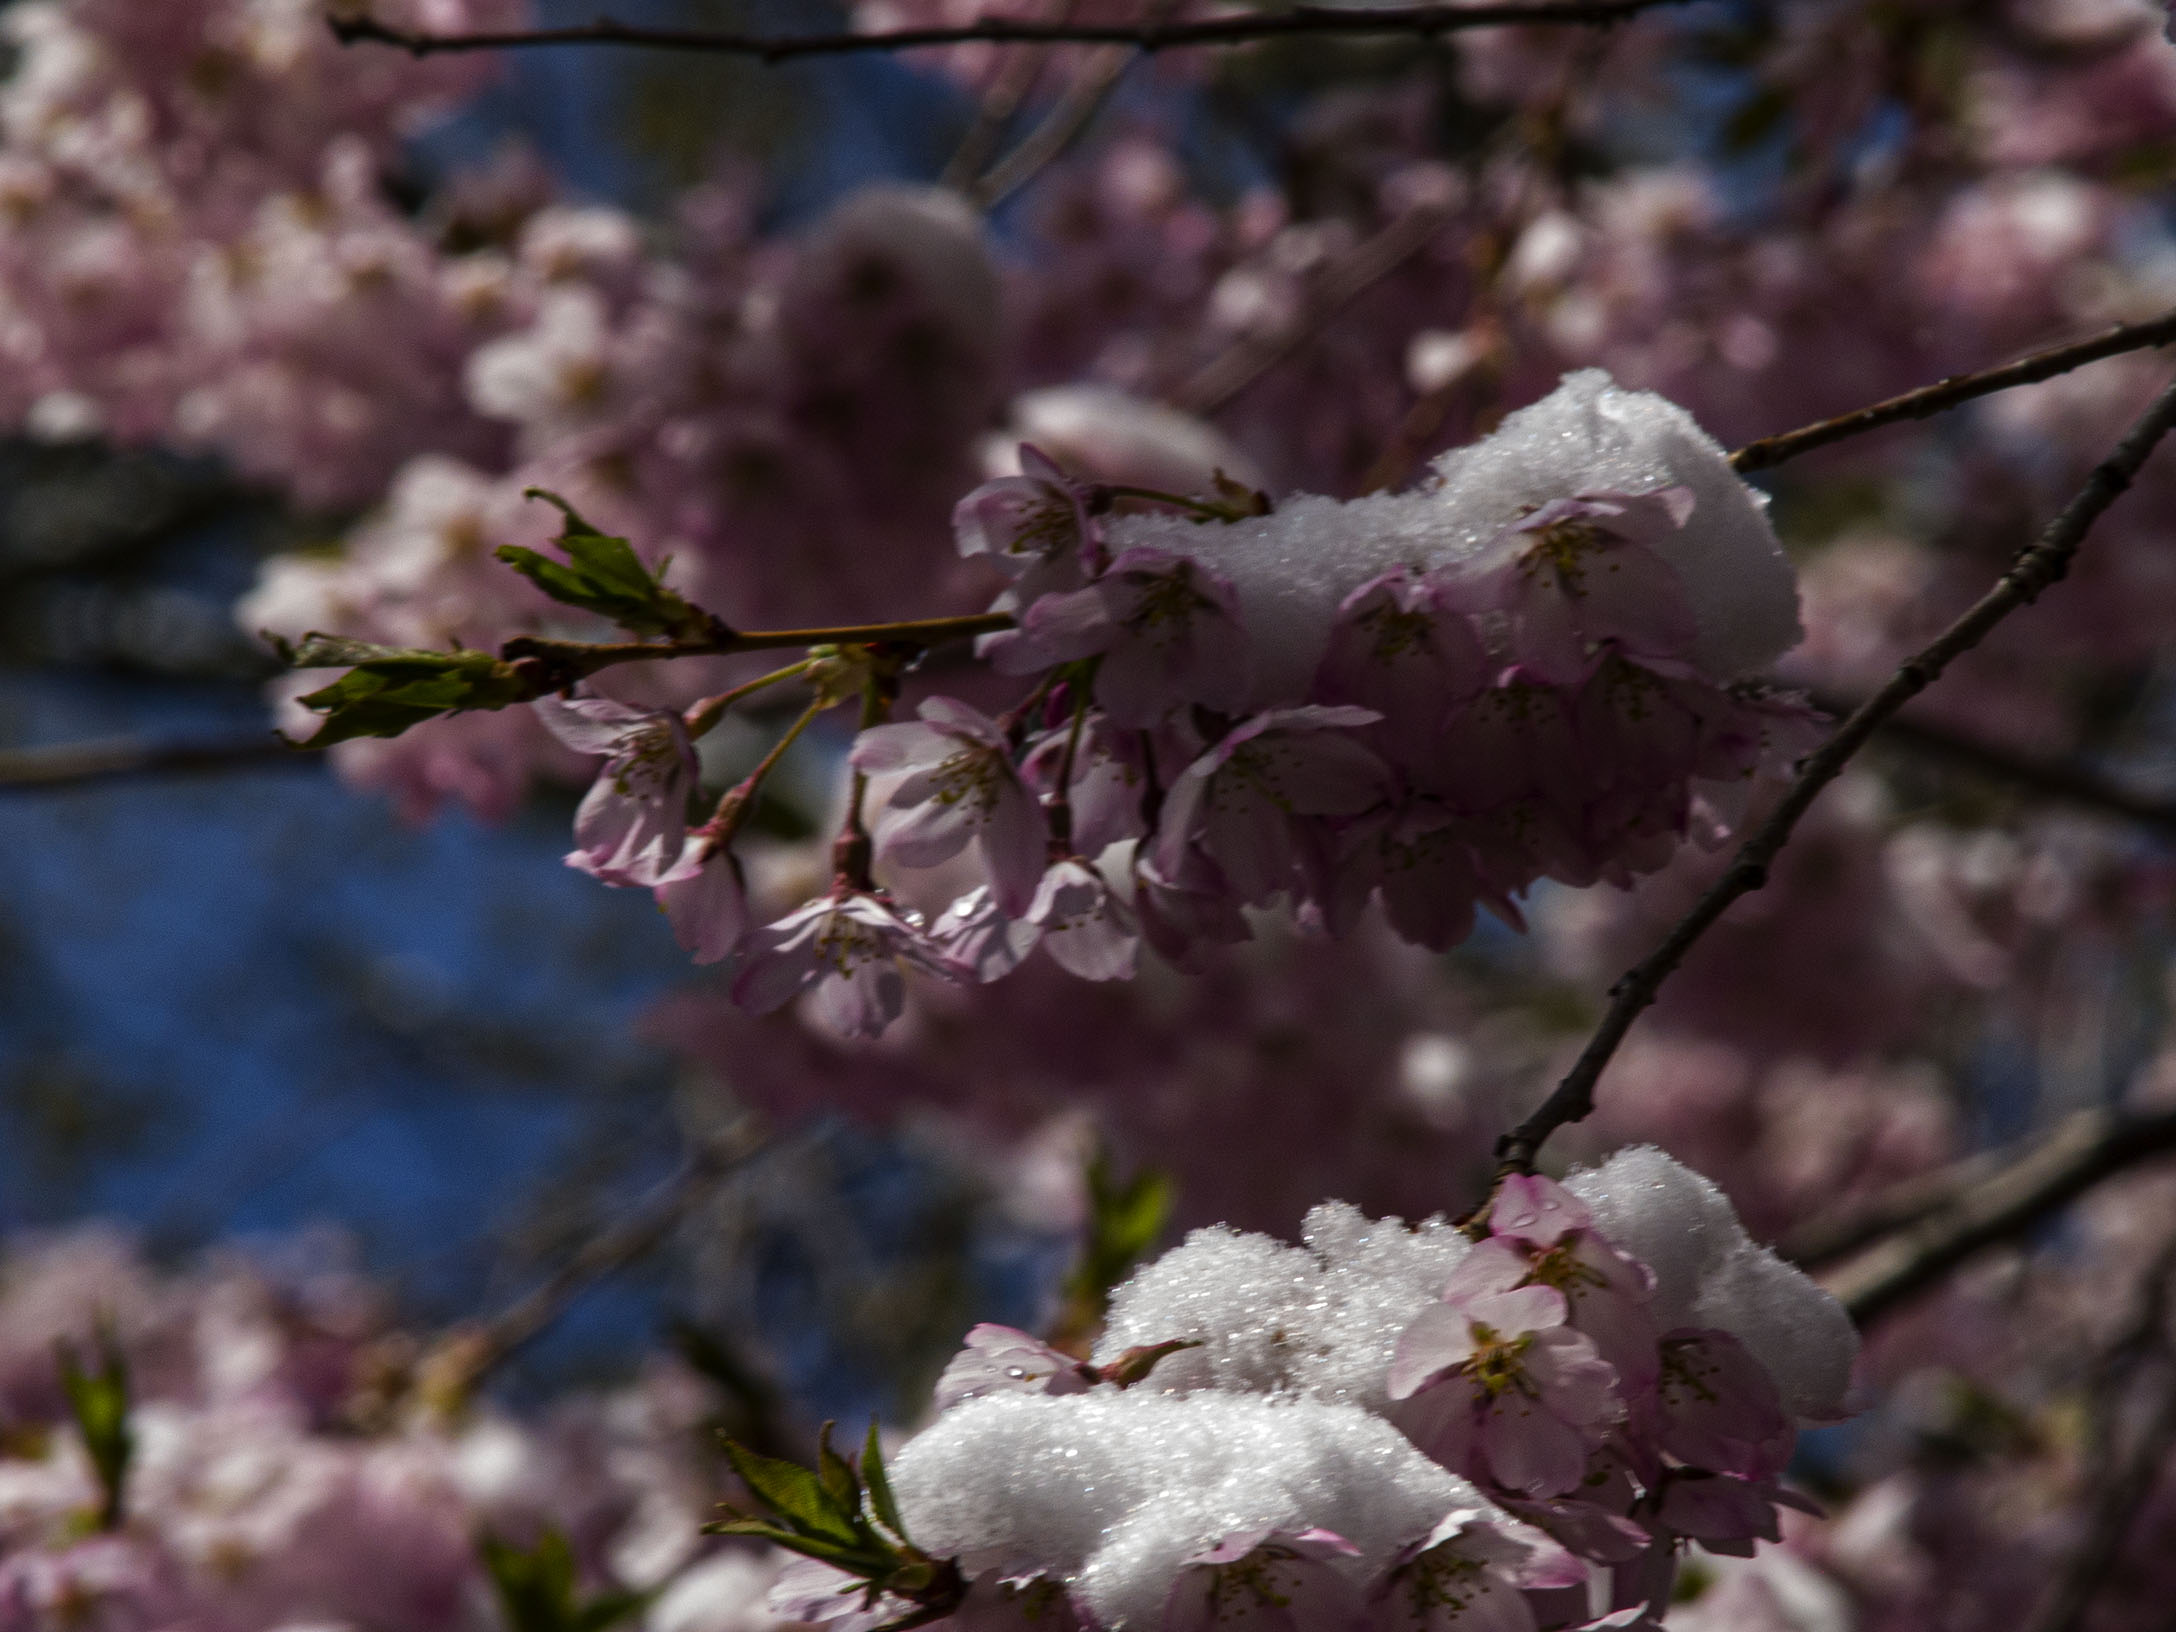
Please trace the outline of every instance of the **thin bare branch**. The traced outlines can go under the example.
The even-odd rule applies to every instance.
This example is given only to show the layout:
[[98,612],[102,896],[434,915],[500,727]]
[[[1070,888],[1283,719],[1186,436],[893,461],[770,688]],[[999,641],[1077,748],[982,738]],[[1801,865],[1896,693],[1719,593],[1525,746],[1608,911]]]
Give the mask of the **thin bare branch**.
[[[1108,47],[1093,53],[1050,111],[1023,140],[970,186],[969,195],[978,207],[989,210],[1025,186],[1035,175],[1062,156],[1085,132],[1107,101],[1133,58],[1124,48]],[[1168,4],[1155,8],[1166,15],[1173,7]]]
[[1770,865],[1813,802],[1878,728],[2007,617],[2061,579],[2090,527],[2129,486],[2155,447],[2176,423],[2176,383],[2165,388],[2071,501],[1986,595],[1915,656],[1808,757],[1773,812],[1745,842],[1728,868],[1650,954],[1611,987],[1611,1006],[1576,1063],[1543,1104],[1498,1143],[1498,1157],[1508,1170],[1526,1171],[1550,1133],[1591,1113],[1597,1080],[1636,1019],[1654,1001],[1663,982],[1710,927],[1741,897],[1766,885]]
[[[1986,1247],[2017,1236],[2107,1178],[2176,1151],[2176,1110],[2143,1114],[2094,1109],[2074,1114],[2024,1153],[1958,1164],[1920,1190],[1899,1192],[1890,1220],[1881,1219],[1878,1202],[1868,1221],[1882,1226],[1872,1247],[1822,1279],[1862,1326],[1925,1288]],[[1792,1245],[1802,1261],[1832,1261],[1855,1246],[1840,1227],[1828,1243],[1816,1237]]]
[[818,56],[895,51],[970,43],[1107,44],[1149,53],[1178,49],[1234,45],[1281,37],[1401,35],[1428,38],[1480,28],[1526,25],[1608,26],[1683,0],[1561,0],[1557,3],[1527,3],[1354,7],[1301,6],[1278,12],[1253,12],[1176,22],[1104,23],[987,18],[972,23],[862,32],[827,32],[790,35],[640,26],[605,17],[588,24],[556,28],[436,34],[397,28],[366,16],[332,18],[330,27],[343,43],[374,42],[403,49],[416,56],[502,49],[606,45],[665,49],[745,57],[768,63]]
[[1422,249],[1453,220],[1453,211],[1443,205],[1423,204],[1411,208],[1329,266],[1306,295],[1300,317],[1275,332],[1241,340],[1216,357],[1166,396],[1174,407],[1200,415],[1213,414],[1270,369],[1294,353],[1351,302]]
[[159,742],[136,738],[115,738],[0,751],[0,792],[33,790],[137,776],[187,774],[263,767],[271,764],[304,765],[315,761],[296,754],[284,740],[268,731],[195,742]]
[[[2024,1632],[2077,1632],[2119,1558],[2125,1540],[2161,1478],[2171,1450],[2176,1448],[2176,1377],[2162,1377],[2159,1399],[2128,1457],[2116,1458],[2115,1441],[2121,1390],[2097,1389],[2092,1400],[2094,1449],[2084,1483],[2094,1496],[2083,1537],[2026,1623]],[[2176,1241],[2159,1255],[2140,1294],[2140,1308],[2131,1332],[2117,1343],[2136,1345],[2132,1361],[2157,1354],[2168,1359],[2167,1312],[2171,1269],[2176,1266]]]
[[2015,362],[1971,374],[1951,377],[1813,425],[1754,441],[1730,455],[1733,467],[1742,473],[1773,467],[1821,447],[1907,420],[1932,417],[1977,397],[2052,378],[2106,357],[2176,343],[2176,311],[2159,318],[2134,324],[2118,324],[2087,339],[2037,352]]
[[594,1237],[540,1284],[492,1318],[456,1325],[437,1340],[417,1365],[417,1381],[426,1397],[445,1405],[466,1397],[486,1375],[551,1328],[592,1286],[636,1263],[663,1243],[691,1209],[705,1198],[720,1179],[763,1149],[763,1137],[752,1121],[744,1121],[692,1156],[676,1174],[662,1183],[626,1217]]
[[[2075,806],[2163,832],[2176,832],[2176,798],[2150,793],[2124,783],[2072,758],[2048,759],[2006,749],[1907,715],[1889,718],[1880,728],[1881,739],[1929,758],[1945,761],[1992,781],[2007,784],[2046,799]],[[1825,712],[1844,718],[1858,705],[1817,693],[1812,701]]]

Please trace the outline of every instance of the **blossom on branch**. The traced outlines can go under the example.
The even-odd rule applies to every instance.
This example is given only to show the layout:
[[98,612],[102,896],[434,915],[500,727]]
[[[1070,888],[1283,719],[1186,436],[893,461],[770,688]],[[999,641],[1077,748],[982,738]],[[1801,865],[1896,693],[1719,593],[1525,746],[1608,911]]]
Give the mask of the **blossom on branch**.
[[613,885],[655,888],[683,877],[687,806],[697,780],[697,759],[683,718],[672,710],[644,709],[598,696],[540,698],[533,706],[555,738],[579,753],[605,756],[606,762],[576,813],[576,849],[567,856],[567,864]]

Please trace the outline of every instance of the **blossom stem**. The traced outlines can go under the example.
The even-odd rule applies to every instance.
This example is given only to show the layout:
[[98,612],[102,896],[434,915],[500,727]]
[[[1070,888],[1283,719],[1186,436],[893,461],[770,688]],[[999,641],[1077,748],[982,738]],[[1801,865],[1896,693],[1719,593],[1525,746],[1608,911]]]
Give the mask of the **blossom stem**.
[[812,701],[744,779],[722,797],[708,826],[714,841],[721,846],[729,844],[755,803],[755,798],[763,782],[781,761],[788,750],[818,716],[836,704],[820,695]]
[[1130,498],[1163,505],[1180,510],[1199,519],[1228,522],[1238,518],[1238,513],[1227,504],[1180,495],[1161,490],[1125,484],[1099,484],[1092,488],[1094,499],[1106,505],[1111,499]]
[[[856,768],[853,773],[845,822],[834,847],[834,888],[873,892],[873,844],[865,822],[864,809],[868,780],[866,773]],[[896,670],[884,665],[873,665],[863,687],[860,729],[867,730],[886,721],[897,692]]]
[[1070,788],[1091,694],[1091,685],[1094,668],[1101,661],[1092,659],[1085,673],[1077,678],[1073,710],[1067,738],[1056,774],[1056,788],[1047,809],[1052,851],[1060,859],[1070,855],[1072,848],[1072,822],[1070,804]]
[[1013,627],[1016,619],[1002,612],[811,629],[724,632],[713,640],[597,643],[520,636],[503,643],[499,655],[527,677],[535,697],[559,690],[604,669],[624,663],[725,655],[751,650],[832,645],[889,645],[920,649]]
[[711,697],[703,699],[690,707],[685,716],[686,727],[691,738],[700,738],[716,727],[732,704],[758,691],[801,675],[813,666],[815,659],[810,658],[794,663]]

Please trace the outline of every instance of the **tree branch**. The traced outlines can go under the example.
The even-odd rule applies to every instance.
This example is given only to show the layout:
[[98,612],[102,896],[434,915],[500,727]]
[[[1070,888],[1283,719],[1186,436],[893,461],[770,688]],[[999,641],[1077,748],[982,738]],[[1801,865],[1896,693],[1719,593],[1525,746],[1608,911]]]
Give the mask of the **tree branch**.
[[284,740],[266,731],[220,740],[163,743],[134,738],[115,738],[0,751],[0,791],[37,789],[141,775],[184,774],[282,764],[312,764],[314,760],[298,756]]
[[333,18],[329,24],[341,43],[373,42],[400,48],[415,56],[500,49],[600,45],[655,48],[749,57],[771,64],[798,58],[947,46],[973,42],[1119,45],[1149,54],[1175,49],[1233,45],[1280,37],[1400,35],[1428,38],[1479,28],[1524,25],[1609,26],[1681,0],[1561,0],[1557,3],[1500,3],[1339,8],[1303,5],[1279,12],[1254,12],[1177,22],[1103,23],[986,18],[973,23],[874,31],[778,35],[712,30],[645,27],[602,16],[590,25],[438,35],[397,28],[367,16]]
[[2176,1110],[2138,1114],[2102,1109],[2077,1112],[2028,1147],[1978,1155],[1896,1189],[1848,1219],[1816,1225],[1785,1244],[1785,1254],[1807,1268],[1849,1260],[1822,1279],[1862,1326],[1923,1289],[1984,1248],[2027,1231],[2044,1218],[2113,1175],[2176,1152]]
[[[2096,1492],[2083,1538],[2026,1624],[2026,1632],[2077,1632],[2119,1557],[2125,1540],[2160,1479],[2171,1448],[2176,1446],[2176,1378],[2163,1378],[2157,1404],[2130,1455],[2117,1467],[2114,1447],[2122,1390],[2105,1386],[2092,1391],[2094,1454],[2088,1459],[2086,1486]],[[2172,1241],[2157,1257],[2140,1292],[2138,1312],[2132,1327],[2095,1369],[2103,1373],[2119,1372],[2155,1355],[2168,1358],[2167,1314],[2171,1271],[2176,1268],[2176,1241]]]
[[1743,845],[1729,867],[1651,953],[1611,987],[1611,1007],[1572,1069],[1537,1110],[1499,1141],[1497,1155],[1507,1170],[1528,1171],[1541,1145],[1557,1128],[1591,1114],[1595,1083],[1638,1016],[1654,1001],[1662,983],[1703,935],[1739,897],[1765,886],[1770,865],[1812,803],[1879,727],[1941,675],[1951,662],[1980,643],[1995,626],[2061,579],[2089,528],[2128,487],[2147,458],[2176,422],[2176,383],[2166,387],[2071,501],[1987,594],[1923,650],[1905,662],[1879,691],[1845,720],[1805,762],[1774,811]]
[[[1879,727],[1883,740],[2054,801],[2071,804],[2164,832],[2176,832],[2176,798],[2144,792],[2072,759],[2044,759],[2006,749],[1909,716],[1895,716]],[[1812,700],[1822,710],[1841,719],[1857,705],[1816,693]]]
[[1996,368],[1949,378],[1822,422],[1752,442],[1729,456],[1734,469],[1744,473],[1773,467],[1815,449],[1903,421],[1931,417],[1980,396],[2048,379],[2089,363],[2128,352],[2176,343],[2176,311],[2156,319],[2134,324],[2118,324],[2088,339],[2045,350]]
[[1449,224],[1455,212],[1439,204],[1417,204],[1330,265],[1305,295],[1301,314],[1292,323],[1276,331],[1239,340],[1210,361],[1166,396],[1172,406],[1201,416],[1215,413],[1270,369],[1298,350],[1356,298],[1419,252]]
[[433,1343],[417,1365],[417,1385],[432,1402],[451,1405],[468,1396],[486,1375],[548,1330],[595,1284],[635,1263],[659,1246],[714,1183],[761,1151],[764,1141],[752,1122],[742,1122],[715,1144],[698,1151],[676,1174],[662,1183],[625,1218],[594,1237],[538,1286],[489,1319],[458,1324]]

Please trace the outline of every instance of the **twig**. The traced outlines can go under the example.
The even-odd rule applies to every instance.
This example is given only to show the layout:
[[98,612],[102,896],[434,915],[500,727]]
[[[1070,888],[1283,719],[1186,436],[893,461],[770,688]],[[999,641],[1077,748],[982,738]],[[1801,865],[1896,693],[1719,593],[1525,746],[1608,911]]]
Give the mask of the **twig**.
[[0,791],[37,789],[141,775],[185,774],[278,764],[305,764],[282,739],[267,732],[220,740],[162,743],[133,738],[116,738],[0,751]]
[[[973,183],[969,195],[980,208],[991,209],[1018,190],[1061,155],[1088,129],[1133,58],[1125,48],[1109,47],[1093,53],[1044,119],[1012,150]],[[1166,4],[1155,9],[1167,14],[1174,6]]]
[[603,17],[585,25],[529,30],[484,31],[442,35],[396,28],[369,17],[333,17],[329,25],[343,43],[372,42],[398,47],[416,56],[513,48],[607,45],[669,49],[748,57],[769,63],[814,56],[891,51],[972,43],[1101,44],[1125,46],[1144,53],[1244,43],[1285,36],[1406,35],[1427,38],[1479,28],[1524,25],[1608,26],[1683,0],[1564,0],[1554,3],[1507,3],[1338,8],[1313,6],[1164,23],[1037,22],[993,17],[971,23],[875,31],[768,35],[731,31],[645,27]]
[[[987,166],[1004,131],[1038,81],[1049,56],[1049,50],[1023,46],[1007,54],[979,101],[973,121],[940,175],[939,185],[979,200],[977,180]],[[1047,13],[1050,21],[1063,22],[1072,17],[1077,0],[1057,0]]]
[[[1918,1198],[1902,1198],[1904,1224],[1843,1268],[1824,1277],[1824,1282],[1862,1326],[1916,1293],[1983,1248],[2021,1233],[2113,1174],[2176,1151],[2176,1110],[2133,1115],[2104,1110],[2075,1113],[2033,1149],[2009,1161],[1961,1164],[1950,1171],[1948,1184]],[[1819,1257],[1823,1244],[1815,1240],[1811,1256]]]
[[717,1180],[755,1155],[764,1143],[752,1122],[743,1122],[716,1144],[697,1151],[677,1173],[660,1185],[625,1218],[586,1243],[541,1284],[492,1317],[455,1326],[435,1342],[416,1367],[419,1390],[435,1403],[450,1404],[465,1398],[487,1374],[552,1327],[583,1294],[600,1281],[630,1266],[656,1248]]
[[2088,363],[2124,353],[2176,343],[2176,311],[2159,318],[2134,324],[2118,324],[2088,339],[2038,352],[2012,363],[1971,374],[1955,376],[1809,426],[1754,441],[1730,455],[1732,466],[1741,473],[1769,468],[1823,446],[1910,419],[1927,418],[1984,395],[2052,378]]
[[1271,334],[1248,337],[1231,346],[1168,394],[1167,401],[1185,411],[1206,416],[1217,411],[1272,367],[1292,354],[1354,299],[1426,246],[1452,220],[1454,212],[1444,205],[1426,204],[1411,208],[1331,265],[1309,291],[1300,318]]
[[[2090,1469],[2086,1483],[2098,1492],[2083,1537],[2025,1627],[2025,1632],[2076,1632],[2108,1578],[2128,1534],[2158,1482],[2171,1449],[2176,1447],[2176,1377],[2162,1381],[2161,1397],[2129,1458],[2111,1473],[2106,1466]],[[2139,1316],[2126,1340],[2141,1348],[2168,1351],[2166,1320],[2172,1253],[2164,1248],[2141,1291]],[[2117,1397],[2105,1390],[2095,1397],[2097,1432],[2104,1442],[2098,1462],[2111,1462]]]
[[[2010,784],[2043,797],[2108,814],[2157,830],[2176,831],[2176,798],[2144,792],[2072,759],[2043,759],[1999,747],[1902,714],[1885,721],[1880,728],[1882,738],[1932,758],[1944,760],[1995,781]],[[1843,700],[1815,694],[1813,704],[1838,718],[1849,714],[1855,706]]]
[[1706,931],[1742,896],[1765,885],[1770,865],[1812,803],[1876,730],[2012,613],[2061,579],[2091,525],[2128,487],[2151,452],[2176,423],[2176,383],[2165,388],[2059,515],[1989,591],[1935,640],[1904,664],[1809,757],[1771,815],[1742,846],[1729,867],[1651,953],[1611,987],[1611,1006],[1576,1063],[1543,1104],[1498,1143],[1498,1158],[1508,1170],[1529,1171],[1535,1155],[1552,1131],[1591,1113],[1595,1083],[1639,1014],[1654,1001],[1662,983]]

